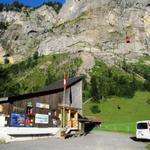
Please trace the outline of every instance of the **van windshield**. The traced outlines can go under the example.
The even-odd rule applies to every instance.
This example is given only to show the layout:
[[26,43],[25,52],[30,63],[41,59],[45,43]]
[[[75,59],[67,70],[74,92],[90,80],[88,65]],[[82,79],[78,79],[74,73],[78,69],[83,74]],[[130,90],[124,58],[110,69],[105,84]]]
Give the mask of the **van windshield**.
[[148,129],[148,127],[147,123],[138,123],[137,125],[137,129]]

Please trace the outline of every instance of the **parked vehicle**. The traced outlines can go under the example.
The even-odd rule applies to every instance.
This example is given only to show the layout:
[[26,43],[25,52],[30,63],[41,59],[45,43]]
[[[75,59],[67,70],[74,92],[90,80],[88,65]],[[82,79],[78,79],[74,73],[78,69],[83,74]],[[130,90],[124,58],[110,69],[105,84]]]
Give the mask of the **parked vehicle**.
[[150,140],[150,120],[146,120],[142,121],[138,121],[136,124],[136,138],[139,139],[146,139]]

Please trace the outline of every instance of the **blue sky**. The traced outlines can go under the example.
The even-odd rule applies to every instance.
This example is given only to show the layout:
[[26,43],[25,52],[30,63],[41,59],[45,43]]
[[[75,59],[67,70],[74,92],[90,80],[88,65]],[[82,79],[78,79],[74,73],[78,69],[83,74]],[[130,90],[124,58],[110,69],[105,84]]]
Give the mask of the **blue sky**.
[[11,3],[15,1],[18,1],[24,4],[25,5],[32,6],[35,7],[33,6],[38,6],[45,2],[51,1],[54,2],[59,2],[63,3],[66,1],[64,0],[0,0],[0,3]]

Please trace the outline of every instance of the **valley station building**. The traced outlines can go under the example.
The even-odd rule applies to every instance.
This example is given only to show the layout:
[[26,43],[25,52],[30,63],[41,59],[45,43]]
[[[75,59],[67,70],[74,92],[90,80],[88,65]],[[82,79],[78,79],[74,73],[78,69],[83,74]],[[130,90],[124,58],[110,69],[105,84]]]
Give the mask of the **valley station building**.
[[[50,85],[39,91],[22,95],[14,96],[10,97],[0,98],[0,139],[3,139],[7,141],[16,141],[16,138],[25,138],[29,137],[31,138],[39,136],[43,136],[56,135],[60,132],[62,128],[65,128],[66,130],[65,134],[67,134],[71,131],[78,133],[78,135],[84,134],[89,132],[95,125],[99,125],[102,121],[95,117],[82,117],[82,76],[70,78],[66,81],[66,86],[64,84],[64,80],[58,81]],[[65,93],[64,91],[65,86],[66,87]]]
[[81,77],[76,77],[68,79],[66,83],[67,83],[67,86],[64,99],[64,80],[58,81],[48,86],[43,89],[36,92],[15,96],[10,97],[0,98],[0,126],[1,131],[4,130],[9,134],[7,135],[32,134],[56,134],[57,130],[57,129],[62,127],[62,118],[63,108],[65,111],[65,123],[64,123],[66,128],[72,128],[79,129],[80,127],[78,115],[82,115],[82,77],[80,76]]

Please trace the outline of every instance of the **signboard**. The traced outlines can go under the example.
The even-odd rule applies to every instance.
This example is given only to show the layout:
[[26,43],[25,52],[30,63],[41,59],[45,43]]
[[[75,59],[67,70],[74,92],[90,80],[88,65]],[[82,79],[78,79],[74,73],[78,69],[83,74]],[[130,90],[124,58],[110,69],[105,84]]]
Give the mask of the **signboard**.
[[0,127],[4,127],[6,123],[4,114],[0,114]]
[[48,115],[42,114],[35,114],[35,123],[44,124],[48,124],[49,120],[49,119]]
[[36,103],[36,107],[39,108],[49,109],[49,105],[48,104],[40,103]]
[[21,127],[25,125],[25,114],[23,114],[11,113],[10,118],[10,126],[14,126]]
[[30,101],[27,102],[27,107],[32,107],[32,102]]

